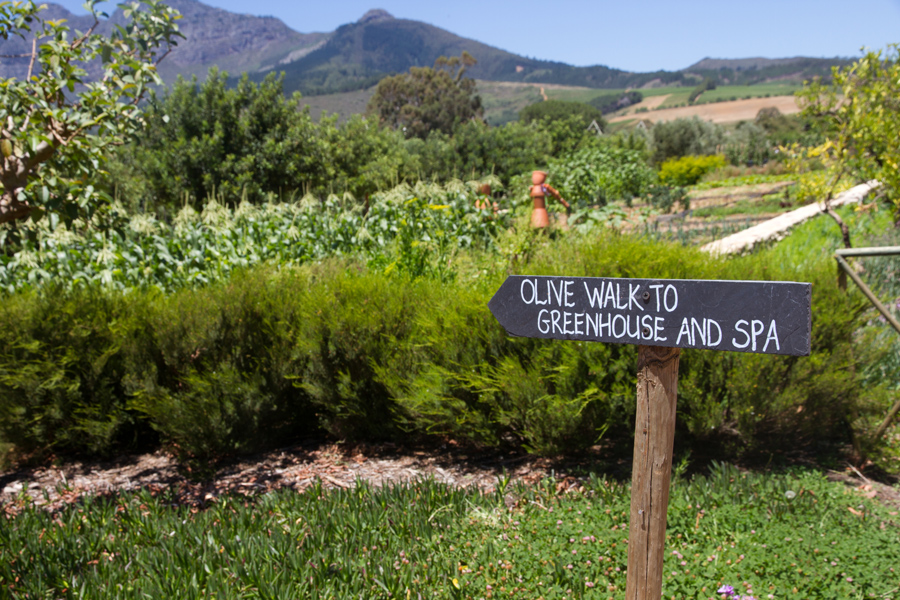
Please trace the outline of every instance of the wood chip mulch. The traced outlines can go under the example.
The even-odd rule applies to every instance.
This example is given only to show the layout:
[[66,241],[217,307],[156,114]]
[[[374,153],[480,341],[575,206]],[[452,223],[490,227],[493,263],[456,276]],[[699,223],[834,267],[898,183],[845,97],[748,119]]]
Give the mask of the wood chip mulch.
[[423,450],[400,448],[391,444],[374,446],[362,445],[347,446],[335,443],[300,445],[263,454],[219,468],[207,481],[197,482],[179,468],[175,458],[163,452],[121,458],[106,462],[72,462],[17,470],[0,474],[0,511],[12,515],[31,502],[52,511],[79,500],[85,496],[109,496],[122,492],[144,489],[157,493],[167,490],[173,493],[179,503],[201,507],[225,494],[252,496],[284,488],[303,491],[320,481],[324,488],[351,488],[361,479],[375,487],[430,478],[445,484],[490,491],[496,486],[499,477],[508,476],[511,482],[534,484],[553,474],[561,491],[581,487],[581,479],[557,470],[560,464],[552,459],[523,455],[480,454],[461,450],[450,442],[440,447]]
[[[511,483],[537,484],[553,476],[557,493],[579,490],[587,480],[585,474],[593,471],[626,481],[630,474],[630,461],[625,458],[599,461],[589,454],[580,459],[539,457],[527,455],[475,451],[457,446],[452,440],[439,446],[424,448],[404,448],[392,444],[370,445],[363,444],[307,443],[254,456],[221,467],[205,480],[199,482],[179,468],[176,459],[163,452],[126,457],[104,462],[71,462],[0,472],[0,514],[13,515],[32,504],[51,511],[58,510],[87,496],[113,496],[119,493],[144,489],[155,494],[169,492],[178,504],[201,508],[223,495],[253,496],[285,488],[301,492],[320,482],[325,489],[352,488],[360,480],[376,487],[429,478],[448,485],[492,491],[501,477],[509,477]],[[900,509],[900,488],[871,480],[854,467],[848,466],[844,471],[829,471],[829,479],[842,482],[867,497],[876,499],[895,511]]]

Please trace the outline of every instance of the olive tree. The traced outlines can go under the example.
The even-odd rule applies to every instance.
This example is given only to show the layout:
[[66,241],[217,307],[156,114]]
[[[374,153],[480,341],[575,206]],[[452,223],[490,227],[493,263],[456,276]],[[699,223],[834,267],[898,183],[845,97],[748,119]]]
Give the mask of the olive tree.
[[81,208],[90,210],[95,194],[90,181],[101,166],[108,147],[122,143],[141,126],[141,113],[138,104],[150,85],[161,83],[156,67],[181,37],[177,27],[178,12],[154,0],[147,0],[142,4],[120,5],[127,23],[113,27],[109,36],[100,35],[96,30],[104,14],[94,7],[100,0],[88,0],[84,6],[94,17],[93,25],[85,32],[71,31],[64,20],[47,20],[40,15],[44,6],[30,2],[0,2],[0,38],[5,40],[14,35],[31,42],[30,53],[0,57],[28,59],[28,69],[25,78],[0,78],[0,181],[2,188],[0,199],[0,224],[31,216],[38,219],[46,210],[60,211],[71,218]]

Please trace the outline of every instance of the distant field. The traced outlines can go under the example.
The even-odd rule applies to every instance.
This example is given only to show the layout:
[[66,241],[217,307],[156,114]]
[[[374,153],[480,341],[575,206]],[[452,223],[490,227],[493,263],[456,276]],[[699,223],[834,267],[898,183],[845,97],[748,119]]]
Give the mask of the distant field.
[[800,112],[794,96],[778,96],[767,98],[760,98],[703,104],[673,108],[665,108],[634,114],[618,115],[609,119],[612,123],[628,121],[638,119],[645,119],[653,122],[668,121],[680,118],[691,118],[695,116],[701,119],[719,123],[731,123],[743,120],[753,120],[761,108],[776,107],[783,114],[791,114]]

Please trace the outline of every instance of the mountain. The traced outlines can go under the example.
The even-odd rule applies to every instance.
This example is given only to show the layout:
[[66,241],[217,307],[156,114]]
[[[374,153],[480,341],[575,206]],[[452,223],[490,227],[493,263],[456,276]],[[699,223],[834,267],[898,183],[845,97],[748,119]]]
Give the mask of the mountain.
[[[593,88],[635,88],[668,85],[694,85],[704,77],[716,78],[720,83],[747,84],[775,80],[802,80],[817,75],[828,76],[831,65],[847,63],[839,59],[816,59],[799,57],[784,59],[704,59],[684,70],[634,73],[601,65],[581,67],[520,56],[422,22],[395,18],[384,10],[371,10],[356,22],[347,24],[330,33],[301,33],[294,31],[277,18],[238,14],[208,6],[197,0],[169,0],[169,4],[181,12],[180,29],[186,37],[160,65],[160,74],[170,83],[178,75],[202,77],[213,64],[235,76],[246,71],[257,81],[273,70],[285,72],[285,92],[299,90],[307,96],[364,89],[373,85],[384,76],[407,71],[411,66],[431,66],[439,56],[457,56],[466,50],[479,61],[467,74],[481,80],[578,86]],[[49,4],[44,16],[55,19],[66,18],[73,29],[86,30],[92,23],[91,17],[74,15],[59,5]],[[0,58],[0,77],[22,77],[27,73],[28,58]],[[30,41],[13,37],[8,40],[0,40],[0,55],[23,54],[30,50]],[[123,22],[122,10],[117,10],[108,21],[101,22],[98,32],[108,33],[114,24]]]
[[[166,81],[173,81],[177,75],[190,76],[196,74],[202,77],[214,64],[231,73],[254,72],[277,66],[278,61],[295,59],[318,47],[332,35],[327,33],[297,33],[275,17],[259,17],[235,13],[208,6],[196,0],[167,0],[168,4],[183,14],[178,26],[185,37],[159,67],[160,73]],[[93,18],[88,15],[75,15],[62,6],[50,3],[42,13],[44,19],[67,19],[70,29],[85,31],[93,24]],[[27,74],[28,58],[0,59],[0,77],[23,77]],[[0,54],[24,54],[31,50],[31,40],[12,36],[7,41],[0,40]],[[96,31],[107,35],[114,25],[124,23],[123,10],[117,9],[108,20],[102,20]]]
[[340,26],[323,45],[300,59],[278,67],[285,72],[285,89],[299,90],[305,94],[318,94],[360,89],[371,85],[386,75],[407,71],[411,66],[432,66],[439,56],[457,56],[466,50],[479,62],[466,73],[473,78],[498,81],[575,85],[596,88],[618,88],[638,86],[657,78],[671,84],[685,79],[682,73],[661,72],[637,74],[604,66],[576,67],[567,64],[523,57],[453,33],[423,22],[395,18],[385,11],[378,10],[367,13],[357,22]]

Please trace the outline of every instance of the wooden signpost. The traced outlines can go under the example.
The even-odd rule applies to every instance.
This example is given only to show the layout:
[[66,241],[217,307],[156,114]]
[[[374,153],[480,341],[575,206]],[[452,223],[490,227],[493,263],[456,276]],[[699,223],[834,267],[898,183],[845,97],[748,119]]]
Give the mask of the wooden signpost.
[[509,334],[518,337],[639,344],[636,422],[626,590],[627,600],[659,600],[661,594],[666,522],[674,438],[680,348],[690,348],[802,356],[809,355],[811,332],[811,283],[748,281],[674,280],[529,276],[509,276],[489,303],[489,309]]

